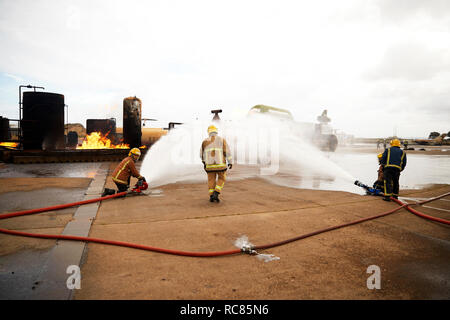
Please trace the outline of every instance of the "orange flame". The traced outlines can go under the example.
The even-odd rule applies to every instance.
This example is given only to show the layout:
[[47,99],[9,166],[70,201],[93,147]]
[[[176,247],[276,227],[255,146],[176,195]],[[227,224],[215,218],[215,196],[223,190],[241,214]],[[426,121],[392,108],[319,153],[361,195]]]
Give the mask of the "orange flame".
[[16,148],[18,145],[18,143],[10,142],[0,142],[0,146],[8,148]]
[[111,140],[107,138],[108,134],[107,133],[104,137],[101,132],[92,132],[92,133],[86,136],[81,146],[77,146],[76,150],[77,149],[129,149],[129,145],[121,143],[123,144],[116,145],[112,144]]

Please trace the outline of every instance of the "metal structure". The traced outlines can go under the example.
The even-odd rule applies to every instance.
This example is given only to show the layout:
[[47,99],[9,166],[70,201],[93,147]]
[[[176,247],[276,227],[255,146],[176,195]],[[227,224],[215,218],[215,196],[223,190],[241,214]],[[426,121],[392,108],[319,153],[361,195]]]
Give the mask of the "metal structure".
[[24,88],[33,89],[35,93],[36,91],[36,89],[40,89],[45,90],[45,88],[43,87],[34,86],[30,85],[20,85],[19,88],[19,111],[18,130],[18,139],[21,143],[23,139],[22,118],[23,109],[22,96],[22,88]]
[[142,132],[141,125],[142,104],[141,100],[135,97],[130,97],[123,100],[123,137],[124,143],[129,145],[131,148],[136,147],[140,147],[141,145]]
[[[92,162],[115,161],[120,161],[128,155],[130,149],[76,149],[72,150],[51,150],[47,151],[37,150],[0,150],[0,160],[7,163],[23,164],[40,163],[54,163],[77,162]],[[141,149],[141,156],[142,160],[148,150],[149,149]]]
[[69,131],[67,135],[67,140],[66,147],[71,148],[75,148],[78,144],[78,133],[75,131]]
[[11,139],[9,123],[9,119],[7,118],[3,118],[1,115],[0,117],[0,142],[5,142],[10,140]]
[[175,128],[175,125],[181,125],[184,123],[174,122],[169,122],[168,126],[168,130],[171,130]]
[[211,110],[211,113],[215,114],[214,115],[213,119],[212,120],[218,121],[220,120],[219,113],[222,113],[222,110],[221,109],[217,109],[215,110]]
[[23,93],[23,101],[21,101],[21,109],[22,117],[21,122],[23,149],[28,150],[32,149],[39,150],[53,150],[58,149],[60,150],[65,148],[65,141],[64,137],[65,129],[65,119],[64,114],[65,112],[64,95],[53,93],[31,91]]
[[116,120],[115,118],[111,118],[109,119],[88,119],[86,122],[86,134],[88,135],[92,133],[93,132],[98,132],[102,133],[103,136],[114,137],[115,137],[116,133]]

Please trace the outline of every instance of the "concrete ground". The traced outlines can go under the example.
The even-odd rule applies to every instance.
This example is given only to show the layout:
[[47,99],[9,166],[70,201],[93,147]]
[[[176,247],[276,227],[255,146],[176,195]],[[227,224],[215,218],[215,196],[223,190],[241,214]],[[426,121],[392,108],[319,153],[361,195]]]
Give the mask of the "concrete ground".
[[[92,243],[88,244],[81,270],[81,289],[75,291],[74,299],[195,299],[287,299],[450,299],[450,227],[422,219],[402,210],[389,216],[315,236],[259,252],[274,255],[280,259],[267,262],[255,256],[240,254],[222,257],[200,258],[185,257]],[[156,192],[146,195],[103,201],[89,233],[90,237],[130,242],[168,249],[203,252],[233,250],[235,240],[244,235],[256,246],[283,240],[331,226],[378,214],[397,207],[396,203],[383,201],[379,198],[342,192],[293,189],[270,184],[260,179],[227,181],[219,203],[209,203],[206,184],[175,184],[163,186]],[[64,178],[10,178],[11,180],[0,179],[0,186],[13,186],[13,192],[29,190],[44,192],[48,206],[50,201],[61,203],[76,201],[76,191],[86,190],[90,179]],[[70,218],[72,208],[60,211],[0,221],[0,228],[27,230],[32,232],[59,233]],[[11,271],[10,257],[28,252],[28,261],[31,253],[44,252],[55,245],[55,241],[16,237],[0,234],[0,277]],[[434,185],[422,190],[401,190],[400,196],[414,198],[426,198],[450,192],[450,185]],[[449,220],[450,200],[450,196],[419,208],[422,212]],[[381,290],[368,290],[367,285],[367,268],[372,265],[380,266],[381,274]],[[2,299],[20,295],[20,288],[1,288],[10,290],[11,295],[3,294]],[[2,206],[2,212],[24,209],[19,203],[6,209]],[[57,197],[52,197],[53,191],[62,189],[74,192],[63,192]],[[28,203],[24,200],[22,206],[40,207],[42,203]],[[0,196],[12,191],[6,187],[1,187]],[[108,178],[105,187],[113,187],[112,181]]]

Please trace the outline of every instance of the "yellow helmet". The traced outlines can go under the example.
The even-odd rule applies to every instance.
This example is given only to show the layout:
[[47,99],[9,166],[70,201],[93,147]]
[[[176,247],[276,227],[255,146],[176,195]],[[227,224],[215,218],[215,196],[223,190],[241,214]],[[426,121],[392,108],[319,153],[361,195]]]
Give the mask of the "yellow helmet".
[[139,148],[132,148],[129,152],[128,156],[130,156],[134,155],[139,157],[141,156],[141,152]]
[[400,141],[398,139],[394,139],[390,141],[390,145],[394,147],[400,147]]
[[213,125],[210,125],[208,128],[208,134],[212,133],[213,132],[218,133],[218,129]]

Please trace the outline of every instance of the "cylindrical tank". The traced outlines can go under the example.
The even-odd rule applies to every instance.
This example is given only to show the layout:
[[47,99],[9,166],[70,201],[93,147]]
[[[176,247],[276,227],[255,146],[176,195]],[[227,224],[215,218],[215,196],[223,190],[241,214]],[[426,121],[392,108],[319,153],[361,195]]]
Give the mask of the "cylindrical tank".
[[88,135],[93,132],[101,132],[103,136],[108,136],[108,138],[114,137],[116,134],[116,119],[112,118],[110,119],[88,119],[86,122],[86,134],[89,134]]
[[69,132],[68,133],[67,142],[67,146],[70,148],[76,147],[78,144],[78,133],[75,131],[71,131]]
[[40,92],[23,92],[23,116],[22,120],[23,136],[23,145],[24,149],[40,149],[44,150],[59,149],[64,149],[65,145],[64,132],[64,95],[54,93]]
[[6,141],[10,140],[11,136],[10,138],[9,121],[9,119],[8,118],[4,118],[0,116],[0,142]]
[[141,126],[141,116],[142,104],[141,100],[135,97],[131,97],[123,99],[123,143],[129,144],[130,148],[136,147],[140,147],[142,145],[141,142],[142,133]]

